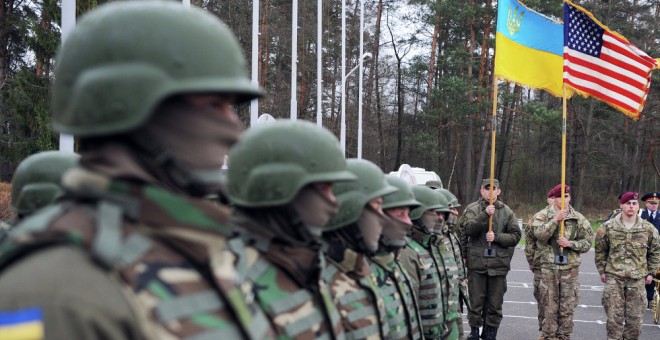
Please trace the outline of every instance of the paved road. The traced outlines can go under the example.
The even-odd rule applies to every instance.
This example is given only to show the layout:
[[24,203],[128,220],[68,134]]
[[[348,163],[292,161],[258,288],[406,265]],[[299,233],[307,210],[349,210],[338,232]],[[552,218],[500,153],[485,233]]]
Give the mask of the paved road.
[[[512,263],[512,270],[507,277],[508,289],[504,299],[504,317],[498,333],[498,339],[507,340],[529,340],[537,339],[540,334],[538,330],[537,307],[533,294],[533,276],[529,270],[522,248],[518,248],[515,253]],[[601,297],[604,286],[601,282],[594,263],[594,252],[592,250],[582,256],[582,264],[580,268],[580,302],[574,316],[574,329],[573,338],[577,340],[584,339],[606,339],[606,331],[605,327],[606,317],[601,304]],[[646,310],[643,321],[641,339],[656,340],[660,339],[660,325],[653,324],[651,312]],[[464,316],[464,325],[467,335],[470,329]]]

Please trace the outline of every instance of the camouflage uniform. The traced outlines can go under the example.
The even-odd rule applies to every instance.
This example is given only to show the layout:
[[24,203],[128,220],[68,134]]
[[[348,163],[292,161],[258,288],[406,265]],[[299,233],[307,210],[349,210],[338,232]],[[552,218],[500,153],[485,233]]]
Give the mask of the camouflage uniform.
[[515,247],[520,239],[521,235],[514,213],[509,207],[499,200],[493,202],[495,209],[492,227],[495,234],[495,239],[492,245],[496,250],[496,257],[484,257],[484,251],[487,247],[486,236],[488,229],[489,217],[485,210],[489,202],[481,198],[467,206],[462,217],[463,221],[462,227],[465,231],[464,235],[466,248],[468,263],[468,281],[470,296],[470,308],[468,318],[471,327],[490,326],[497,330],[502,318],[502,311],[503,297],[506,291],[506,276],[510,269],[510,263]]
[[381,276],[373,275],[367,258],[375,256],[379,249],[383,236],[382,232],[391,220],[381,210],[374,208],[371,202],[382,197],[398,192],[398,188],[389,184],[380,168],[372,162],[361,159],[347,159],[347,169],[357,177],[357,181],[338,184],[332,189],[341,205],[338,212],[329,222],[323,236],[328,245],[327,257],[330,264],[326,270],[333,298],[341,314],[347,338],[352,339],[396,338],[407,336],[407,329],[401,325],[401,320],[397,318],[405,315],[391,315],[386,308],[402,308],[402,298],[394,281],[384,282]]
[[385,300],[378,294],[378,290],[365,256],[346,248],[341,255],[328,252],[328,266],[325,270],[325,277],[329,284],[330,292],[342,318],[342,325],[345,330],[347,339],[375,339],[384,338],[389,335],[389,330],[385,308]]
[[[238,257],[227,248],[229,208],[203,199],[205,195],[218,192],[222,184],[219,172],[226,150],[236,142],[241,129],[231,108],[229,94],[238,104],[260,96],[261,90],[250,84],[239,44],[227,26],[208,12],[174,3],[133,1],[106,4],[86,13],[71,33],[58,53],[52,100],[53,123],[56,131],[79,136],[82,169],[70,169],[61,180],[66,193],[59,203],[40,210],[17,225],[0,251],[0,308],[3,316],[29,311],[34,319],[33,327],[41,329],[41,336],[56,339],[144,339],[273,338],[274,334],[264,314],[251,297],[251,285],[243,283],[233,264]],[[203,103],[209,99],[224,103],[211,108]],[[179,137],[190,129],[195,130],[183,142]],[[180,152],[192,143],[195,152]],[[164,127],[165,122],[181,123]],[[219,158],[204,157],[211,153]]]
[[578,272],[581,261],[580,254],[589,251],[593,240],[593,231],[589,222],[584,216],[569,206],[567,215],[564,221],[564,237],[571,242],[571,247],[564,249],[564,254],[567,258],[567,264],[555,264],[555,256],[559,254],[559,247],[557,243],[560,225],[552,220],[557,213],[556,207],[552,205],[534,215],[532,229],[537,248],[534,254],[536,258],[532,263],[537,262],[541,268],[539,291],[540,302],[545,309],[542,327],[542,332],[544,339],[556,339],[563,340],[570,339],[573,329],[573,317],[574,311],[579,301],[579,289]]
[[[463,305],[469,305],[469,297],[467,281],[467,272],[463,255],[460,244],[460,230],[458,220],[458,212],[456,208],[461,206],[455,195],[446,189],[440,188],[435,190],[442,193],[447,200],[451,211],[446,221],[451,237],[453,249],[459,270],[460,290],[460,296],[459,301],[460,311],[463,312]],[[462,339],[464,332],[462,314],[460,313],[457,322],[459,330],[459,335]]]
[[447,296],[443,301],[443,306],[447,328],[450,330],[450,334],[454,332],[458,333],[458,329],[463,327],[462,323],[459,325],[460,317],[460,309],[459,305],[461,277],[460,276],[464,268],[460,268],[454,253],[454,246],[448,228],[444,227],[445,232],[433,235],[437,237],[432,247],[438,250],[434,254],[438,254],[437,261],[443,284],[443,296]]
[[537,302],[537,308],[538,312],[537,316],[538,322],[538,328],[540,332],[542,329],[542,324],[544,317],[545,308],[541,302],[539,291],[539,285],[541,277],[541,268],[539,260],[538,262],[539,256],[537,254],[537,248],[536,240],[533,233],[532,222],[530,221],[525,227],[525,239],[526,241],[524,251],[528,263],[531,267],[533,274],[533,293],[534,297]]
[[605,287],[602,298],[602,302],[607,316],[607,329],[608,339],[638,339],[640,335],[642,318],[646,305],[646,299],[644,285],[645,278],[660,268],[660,238],[656,229],[648,222],[637,216],[635,224],[630,228],[626,228],[622,219],[623,215],[619,214],[602,225],[597,231],[595,245],[596,250],[595,261],[598,272],[606,275]]
[[[354,180],[355,176],[347,170],[347,165],[337,139],[328,131],[308,122],[300,121],[276,121],[247,130],[241,141],[229,153],[231,164],[227,173],[226,193],[235,206],[232,225],[241,232],[241,239],[252,247],[246,247],[236,265],[248,283],[252,283],[254,298],[267,314],[280,339],[343,339],[345,334],[338,307],[333,302],[328,276],[324,271],[326,267],[325,257],[322,251],[321,230],[338,210],[338,202],[330,195],[318,188],[317,183],[331,183]],[[306,145],[292,152],[299,145]]]
[[423,339],[421,328],[421,318],[415,293],[411,282],[406,271],[397,260],[402,249],[407,243],[406,235],[412,226],[409,216],[409,211],[421,205],[415,198],[411,186],[404,180],[389,174],[386,178],[388,184],[398,188],[397,192],[383,196],[382,208],[385,214],[391,219],[392,223],[385,225],[379,243],[378,252],[370,258],[371,264],[370,266],[380,295],[384,296],[390,332],[389,337],[393,339]]
[[425,339],[440,339],[446,332],[446,328],[444,324],[445,318],[443,303],[446,290],[442,282],[438,265],[431,251],[431,241],[435,242],[436,237],[429,233],[425,233],[414,227],[408,245],[401,250],[399,261],[411,278],[413,289],[419,302],[419,313],[420,311],[423,333]]
[[405,270],[401,268],[395,260],[396,255],[393,253],[382,253],[370,258],[370,266],[375,283],[378,289],[377,292],[383,299],[389,327],[388,339],[421,339],[421,321],[418,310],[418,303],[413,292],[408,276]]

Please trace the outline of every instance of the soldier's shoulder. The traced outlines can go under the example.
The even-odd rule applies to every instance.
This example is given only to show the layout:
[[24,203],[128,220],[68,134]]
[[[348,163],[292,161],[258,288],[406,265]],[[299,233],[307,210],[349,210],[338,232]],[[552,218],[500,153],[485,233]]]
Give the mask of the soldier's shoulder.
[[601,224],[601,226],[597,229],[596,233],[596,237],[598,238],[602,238],[607,234],[607,230],[611,228],[614,224],[615,223],[614,220],[608,220]]
[[572,212],[575,217],[579,222],[586,221],[588,222],[588,219],[581,213],[576,210],[572,210]]
[[[129,300],[116,276],[98,265],[83,249],[62,245],[45,248],[35,252],[6,268],[0,274],[0,312],[11,312],[24,307],[28,307],[39,310],[45,315],[57,315],[57,317],[43,319],[44,325],[55,338],[74,338],[83,334],[88,335],[102,327],[107,333],[120,334],[138,339],[143,337],[136,335],[142,332],[137,314],[133,307],[134,303]],[[76,319],[75,325],[69,322]]]
[[539,221],[545,221],[547,218],[549,213],[549,209],[547,207],[534,214],[533,219],[534,221],[538,220]]
[[111,301],[124,299],[119,283],[106,269],[97,264],[87,252],[80,248],[64,245],[56,245],[38,250],[24,256],[3,269],[0,273],[0,291],[12,293],[6,295],[12,295],[34,300],[45,299],[66,299],[72,301],[84,301],[91,304],[98,304],[99,308],[109,308],[117,305]]
[[656,229],[654,225],[646,220],[642,220],[642,225],[644,229],[648,232],[652,234],[658,234],[658,230]]
[[477,209],[481,206],[480,205],[479,201],[474,201],[466,206],[465,211]]

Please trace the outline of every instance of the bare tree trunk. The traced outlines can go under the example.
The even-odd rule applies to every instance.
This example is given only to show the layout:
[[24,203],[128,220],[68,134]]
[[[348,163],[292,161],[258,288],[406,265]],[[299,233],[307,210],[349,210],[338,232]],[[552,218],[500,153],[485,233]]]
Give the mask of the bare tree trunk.
[[378,165],[385,170],[385,151],[384,142],[385,144],[382,121],[382,114],[380,98],[379,73],[378,69],[381,23],[383,7],[383,0],[379,0],[377,8],[375,29],[374,32],[374,43],[372,49],[372,54],[371,69],[369,77],[369,86],[368,103],[367,107],[371,110],[372,106],[372,101],[373,89],[375,87],[376,97],[377,133],[379,137],[378,146]]
[[[268,22],[270,5],[270,0],[263,0],[263,4],[260,13],[264,13],[261,16],[260,25],[259,32],[260,30],[261,39],[259,39],[259,58],[260,62],[258,67],[259,79],[259,84],[261,87],[265,87],[268,73],[269,57],[268,59],[269,51],[269,26]],[[252,0],[257,1],[259,0]]]
[[[487,151],[489,130],[485,128],[476,175],[472,169],[472,161],[474,157],[473,143],[474,129],[474,119],[470,119],[468,123],[468,139],[466,142],[466,171],[464,175],[465,181],[465,187],[464,192],[471,202],[476,199],[479,189],[480,182],[483,177],[483,170],[486,155],[484,150]],[[486,73],[488,69],[487,61],[487,54],[489,49],[488,44],[488,38],[490,35],[490,22],[493,18],[487,13],[482,23],[482,29],[484,32],[481,44],[480,66],[479,68],[477,96],[477,106],[480,107],[483,101],[483,97],[481,89],[485,87]],[[478,111],[474,116],[477,120],[480,114]],[[490,9],[490,3],[487,1],[487,9]]]
[[429,107],[431,107],[431,97],[432,89],[434,74],[435,61],[437,42],[439,35],[441,20],[439,11],[436,10],[435,24],[434,29],[431,46],[431,51],[429,63],[429,69],[427,85],[427,102]]
[[397,86],[396,84],[397,92],[397,146],[395,160],[395,164],[398,166],[401,162],[402,140],[402,123],[404,104],[404,91],[402,77],[402,60],[405,54],[401,55],[399,54],[391,27],[388,21],[388,27],[395,56],[397,63]]
[[[590,149],[591,131],[594,113],[596,106],[596,100],[590,100],[586,114],[586,121],[580,124],[583,130],[584,138],[583,142],[575,145],[581,150],[576,154],[581,155],[578,163],[579,169],[577,169],[577,178],[574,185],[578,188],[587,188],[586,175],[588,164],[588,153]],[[576,208],[580,208],[583,203],[585,190],[577,190],[572,196],[572,203]],[[577,113],[571,110],[573,115],[577,117]]]
[[338,93],[336,89],[337,88],[334,84],[336,84],[337,80],[337,76],[340,71],[338,64],[338,58],[333,58],[333,68],[332,79],[330,80],[330,84],[333,84],[331,87],[331,103],[330,114],[331,112],[330,118],[332,130],[336,135],[338,132],[337,126],[338,114],[336,114],[337,109],[336,107],[337,95]]

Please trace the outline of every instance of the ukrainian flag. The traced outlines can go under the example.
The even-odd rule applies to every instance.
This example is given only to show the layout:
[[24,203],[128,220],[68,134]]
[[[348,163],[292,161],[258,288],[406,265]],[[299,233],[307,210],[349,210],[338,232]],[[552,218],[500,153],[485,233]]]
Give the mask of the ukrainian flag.
[[549,19],[543,15],[531,10],[516,0],[499,0],[496,36],[495,57],[495,75],[502,79],[510,81],[528,87],[545,90],[558,97],[562,97],[563,79],[563,23]]
[[42,318],[42,311],[38,308],[29,308],[15,311],[0,311],[0,340],[38,340],[44,338],[44,328]]

